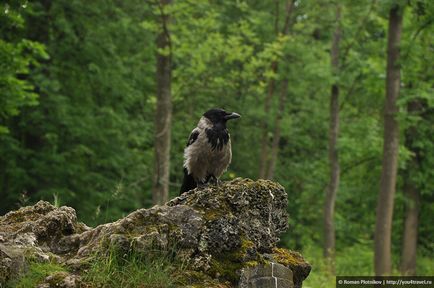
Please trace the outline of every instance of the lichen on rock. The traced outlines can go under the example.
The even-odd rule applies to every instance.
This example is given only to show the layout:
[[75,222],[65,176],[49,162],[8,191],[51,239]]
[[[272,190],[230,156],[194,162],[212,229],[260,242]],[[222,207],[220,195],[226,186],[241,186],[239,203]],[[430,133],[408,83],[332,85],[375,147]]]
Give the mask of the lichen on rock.
[[[187,192],[162,206],[155,206],[149,209],[140,209],[117,221],[90,228],[78,222],[74,209],[67,207],[57,208],[46,202],[41,201],[34,205],[11,212],[0,218],[0,283],[5,283],[17,273],[25,270],[26,259],[54,260],[68,268],[70,272],[59,273],[70,287],[80,287],[80,276],[86,272],[91,262],[113,246],[126,254],[136,253],[143,255],[152,250],[174,251],[174,257],[183,263],[183,271],[178,271],[179,287],[235,287],[246,281],[269,281],[254,276],[255,267],[268,267],[267,265],[279,265],[292,272],[281,275],[291,275],[291,279],[281,281],[298,288],[310,272],[310,267],[300,255],[276,246],[280,234],[288,229],[287,195],[283,187],[273,181],[242,179],[238,179],[216,186],[211,186]],[[57,279],[55,275],[46,279],[41,285],[49,285],[53,279]]]

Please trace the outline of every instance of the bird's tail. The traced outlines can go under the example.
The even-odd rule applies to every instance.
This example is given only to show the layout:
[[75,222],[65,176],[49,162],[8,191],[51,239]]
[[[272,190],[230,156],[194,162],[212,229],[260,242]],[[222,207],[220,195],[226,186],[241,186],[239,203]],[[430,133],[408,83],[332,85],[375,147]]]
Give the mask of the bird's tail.
[[196,188],[197,186],[197,184],[193,177],[188,172],[186,168],[184,168],[184,177],[180,192],[180,196],[183,193]]

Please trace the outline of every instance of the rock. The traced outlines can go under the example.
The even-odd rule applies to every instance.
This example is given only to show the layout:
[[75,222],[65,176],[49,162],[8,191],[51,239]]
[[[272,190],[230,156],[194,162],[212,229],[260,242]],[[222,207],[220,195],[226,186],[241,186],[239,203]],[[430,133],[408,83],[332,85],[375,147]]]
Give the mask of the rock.
[[300,253],[276,247],[277,248],[273,248],[273,254],[270,255],[274,261],[282,264],[289,268],[293,271],[294,275],[293,280],[295,288],[302,288],[302,283],[306,278],[309,274],[311,270],[310,264],[306,262]]
[[286,288],[294,288],[293,278],[293,274],[292,270],[282,264],[274,263],[273,262],[269,264],[261,264],[254,267],[246,267],[241,270],[241,276],[239,286],[241,288],[273,288],[277,287]]
[[81,287],[82,282],[79,276],[70,274],[66,272],[57,272],[50,275],[44,279],[44,282],[38,285],[38,288],[53,288],[57,287],[62,288],[76,288]]
[[40,287],[54,287],[52,283],[57,282],[56,287],[78,287],[82,281],[79,275],[88,268],[91,261],[99,257],[111,247],[115,247],[125,255],[133,253],[144,254],[157,250],[169,250],[176,246],[176,258],[183,262],[187,268],[182,273],[191,285],[201,285],[207,287],[269,287],[299,287],[310,271],[310,265],[304,261],[300,254],[276,247],[280,234],[286,231],[288,222],[287,205],[287,195],[282,186],[274,182],[263,180],[236,179],[216,187],[209,187],[190,191],[170,201],[163,206],[155,206],[149,209],[140,209],[115,222],[101,225],[92,229],[78,222],[74,209],[67,207],[56,208],[48,203],[41,201],[34,205],[11,212],[0,218],[0,283],[5,283],[17,273],[25,269],[25,263],[30,260],[40,262],[55,261],[69,268],[68,272],[57,272],[45,278]]

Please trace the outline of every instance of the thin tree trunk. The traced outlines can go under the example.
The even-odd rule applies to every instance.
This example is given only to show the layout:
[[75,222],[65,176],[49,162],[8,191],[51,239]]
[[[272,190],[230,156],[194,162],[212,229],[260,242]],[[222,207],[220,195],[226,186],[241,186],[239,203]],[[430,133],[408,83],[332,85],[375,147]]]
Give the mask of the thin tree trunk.
[[397,4],[391,8],[389,16],[389,29],[388,38],[386,92],[386,98],[384,112],[384,138],[383,153],[382,170],[380,186],[380,191],[377,204],[376,215],[376,226],[374,239],[375,253],[374,259],[375,273],[378,276],[391,274],[391,240],[394,198],[395,194],[399,143],[399,127],[396,117],[398,112],[398,108],[396,103],[399,94],[400,86],[399,48],[401,36],[403,14],[403,10]]
[[[330,176],[329,183],[326,192],[326,196],[324,206],[324,255],[329,261],[330,268],[334,273],[335,241],[335,234],[334,215],[336,196],[339,185],[340,175],[340,169],[337,145],[339,130],[339,92],[340,92],[338,83],[334,83],[331,88],[329,131],[329,149],[328,153]],[[338,75],[339,71],[339,59],[341,35],[340,18],[341,20],[341,9],[339,5],[336,8],[336,27],[333,36],[331,52],[331,63],[333,75]]]
[[[413,140],[415,136],[415,131],[416,127],[412,126],[407,129],[406,134],[406,147],[415,154],[407,166],[407,170],[404,176],[404,193],[406,200],[403,239],[401,255],[400,271],[402,275],[414,276],[416,273],[416,261],[419,217],[420,203],[420,195],[417,187],[412,180],[412,171],[419,171],[419,161],[420,157],[418,150],[413,145]],[[408,104],[408,113],[416,113],[421,110],[422,106],[416,99]]]
[[275,21],[274,25],[275,33],[277,36],[279,32],[279,22],[280,6],[280,0],[275,0]]
[[419,218],[420,202],[420,197],[419,192],[416,186],[410,181],[412,180],[406,177],[404,187],[404,191],[406,199],[406,208],[405,213],[403,243],[402,249],[400,270],[402,275],[414,276],[416,273],[416,258],[418,231]]
[[[275,84],[275,79],[271,78],[269,82],[267,95],[265,99],[264,108],[264,118],[262,122],[261,128],[262,132],[261,137],[261,150],[260,154],[259,173],[259,178],[265,179],[266,177],[267,168],[268,164],[269,142],[268,136],[269,132],[269,126],[266,120],[270,112],[271,102],[274,94]],[[278,65],[277,61],[274,61],[271,66],[274,75],[277,71]]]
[[[260,153],[259,174],[259,178],[266,178],[269,164],[269,126],[266,119],[264,119],[261,124],[261,149]],[[264,106],[265,118],[267,118],[270,112],[272,99],[273,98],[276,82],[274,78],[269,79],[267,94],[265,98]],[[290,17],[292,13],[294,5],[294,0],[288,0],[286,7],[284,27],[283,26],[282,33],[283,35],[287,35],[289,29]],[[278,61],[276,60],[271,63],[271,69],[274,75],[278,70]],[[276,36],[278,36],[278,18],[276,18],[275,24]],[[279,11],[279,6],[280,5],[276,4],[276,17],[278,17]]]
[[[155,119],[155,143],[153,183],[152,190],[153,203],[160,205],[168,201],[169,176],[170,156],[171,132],[172,104],[171,101],[171,53],[165,53],[157,52],[156,83],[157,81],[157,103]],[[165,14],[164,7],[170,4],[172,0],[160,0],[159,5],[161,16],[161,31],[158,35],[156,41],[158,50],[171,51],[170,40],[170,36],[168,28],[169,16]]]
[[279,100],[279,104],[278,111],[276,117],[272,143],[270,157],[268,165],[268,169],[266,177],[268,179],[273,179],[276,165],[279,148],[279,144],[281,136],[281,124],[283,116],[285,109],[286,100],[288,92],[288,87],[289,81],[286,77],[281,84],[281,88]]

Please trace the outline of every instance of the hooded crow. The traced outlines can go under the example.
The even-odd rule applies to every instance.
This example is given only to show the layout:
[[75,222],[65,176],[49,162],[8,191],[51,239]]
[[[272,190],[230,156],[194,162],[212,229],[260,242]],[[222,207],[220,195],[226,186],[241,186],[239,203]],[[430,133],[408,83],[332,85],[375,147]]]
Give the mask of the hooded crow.
[[226,127],[226,122],[231,119],[235,119],[241,116],[235,112],[229,113],[222,109],[215,108],[205,112],[198,123],[197,127],[191,132],[187,145],[184,151],[184,178],[180,193],[181,194],[195,188],[199,185],[203,185],[211,181],[217,184],[219,177],[225,172],[229,165],[232,157],[230,135]]

